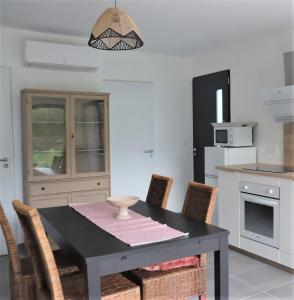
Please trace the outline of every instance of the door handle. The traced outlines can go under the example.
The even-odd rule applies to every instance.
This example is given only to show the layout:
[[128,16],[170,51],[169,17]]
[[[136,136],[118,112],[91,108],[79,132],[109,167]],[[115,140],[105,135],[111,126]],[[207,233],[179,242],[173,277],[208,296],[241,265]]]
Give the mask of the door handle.
[[216,179],[217,181],[218,177],[219,176],[214,175],[211,175],[205,174],[205,177],[212,179]]
[[193,148],[193,156],[196,156],[197,149],[195,148]]
[[0,162],[7,162],[8,160],[8,158],[6,157],[2,157],[1,159],[0,157]]
[[147,149],[149,150],[145,150],[144,153],[149,154],[153,154],[154,152],[154,150],[152,149]]

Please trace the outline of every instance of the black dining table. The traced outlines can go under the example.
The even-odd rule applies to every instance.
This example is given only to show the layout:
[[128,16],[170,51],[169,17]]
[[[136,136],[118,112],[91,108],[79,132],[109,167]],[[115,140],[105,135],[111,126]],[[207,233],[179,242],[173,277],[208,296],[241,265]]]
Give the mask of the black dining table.
[[141,200],[131,208],[133,211],[176,229],[189,234],[188,236],[167,241],[132,247],[126,244],[103,230],[69,206],[64,206],[38,209],[46,232],[84,273],[87,298],[93,300],[101,299],[101,277],[106,275],[130,270],[147,265],[208,252],[214,252],[215,295],[215,299],[228,299],[228,231],[202,222],[193,220],[174,212],[157,207],[152,206]]

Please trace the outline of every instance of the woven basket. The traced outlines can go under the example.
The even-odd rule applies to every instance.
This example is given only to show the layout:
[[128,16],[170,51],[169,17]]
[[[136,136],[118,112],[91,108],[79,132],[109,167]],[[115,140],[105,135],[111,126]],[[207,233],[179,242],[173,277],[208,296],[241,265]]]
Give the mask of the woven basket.
[[140,290],[139,286],[138,286],[120,274],[112,274],[114,275],[110,275],[103,277],[102,278],[102,300],[140,300]]
[[184,267],[168,271],[146,271],[137,269],[127,273],[127,276],[136,283],[141,286],[141,294],[143,300],[175,300],[186,299],[193,296],[206,294],[206,268]]

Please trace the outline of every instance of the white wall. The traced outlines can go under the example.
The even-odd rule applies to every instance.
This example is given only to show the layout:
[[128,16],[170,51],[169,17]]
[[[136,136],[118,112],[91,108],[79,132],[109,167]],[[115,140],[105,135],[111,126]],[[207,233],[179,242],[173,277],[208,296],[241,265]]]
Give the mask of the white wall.
[[12,67],[12,75],[14,134],[16,181],[16,196],[22,199],[21,131],[20,90],[24,88],[38,88],[64,90],[101,91],[101,82],[102,78],[111,79],[134,80],[152,81],[154,85],[155,101],[155,158],[156,172],[174,177],[174,185],[169,203],[169,208],[176,211],[181,210],[187,183],[192,177],[193,172],[192,161],[192,155],[191,82],[191,61],[187,59],[168,56],[143,54],[137,51],[108,53],[97,50],[97,57],[102,54],[102,66],[97,73],[74,72],[28,68],[23,66],[21,52],[23,41],[27,39],[78,44],[86,45],[87,39],[5,28],[3,28],[3,35],[0,41],[0,48],[4,51],[0,58],[0,64]]
[[193,70],[193,77],[226,69],[231,69],[231,121],[258,121],[258,126],[256,132],[256,144],[258,148],[258,161],[264,163],[282,163],[283,159],[283,140],[282,125],[274,122],[272,117],[267,110],[263,103],[263,100],[260,94],[262,90],[284,85],[283,52],[294,50],[293,35],[292,31],[257,38],[215,48],[205,52],[199,53],[194,57]]
[[[12,67],[14,135],[16,182],[16,196],[22,199],[20,107],[20,90],[24,88],[38,88],[67,90],[102,91],[101,84],[103,78],[114,79],[152,81],[154,85],[155,101],[155,155],[156,172],[174,177],[174,184],[168,208],[178,211],[181,209],[187,182],[193,178],[192,143],[192,94],[191,81],[193,77],[229,68],[231,72],[231,95],[232,121],[255,121],[259,123],[257,131],[258,160],[261,162],[278,163],[282,162],[282,125],[274,122],[264,106],[259,91],[284,84],[283,61],[282,52],[293,50],[293,33],[283,33],[213,49],[196,55],[191,59],[167,56],[145,54],[136,51],[130,52],[101,52],[97,50],[97,57],[102,54],[102,65],[98,72],[94,73],[59,71],[28,68],[23,66],[21,56],[21,49],[24,40],[29,39],[80,44],[86,45],[87,39],[20,30],[3,28],[3,35],[0,41],[0,64]],[[272,148],[276,149],[275,154],[265,153]]]

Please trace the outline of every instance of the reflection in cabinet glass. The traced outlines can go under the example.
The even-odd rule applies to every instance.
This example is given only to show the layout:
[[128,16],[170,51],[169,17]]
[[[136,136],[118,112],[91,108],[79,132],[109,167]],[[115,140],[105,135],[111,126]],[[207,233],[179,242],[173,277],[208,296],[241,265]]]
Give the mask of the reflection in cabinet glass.
[[104,172],[105,170],[104,127],[104,101],[93,99],[85,99],[75,98],[75,147],[76,171],[77,173],[100,172]]
[[34,96],[32,99],[32,152],[33,174],[35,176],[42,176],[46,175],[49,176],[66,173],[66,143],[65,120],[65,98],[54,98],[38,96]]

